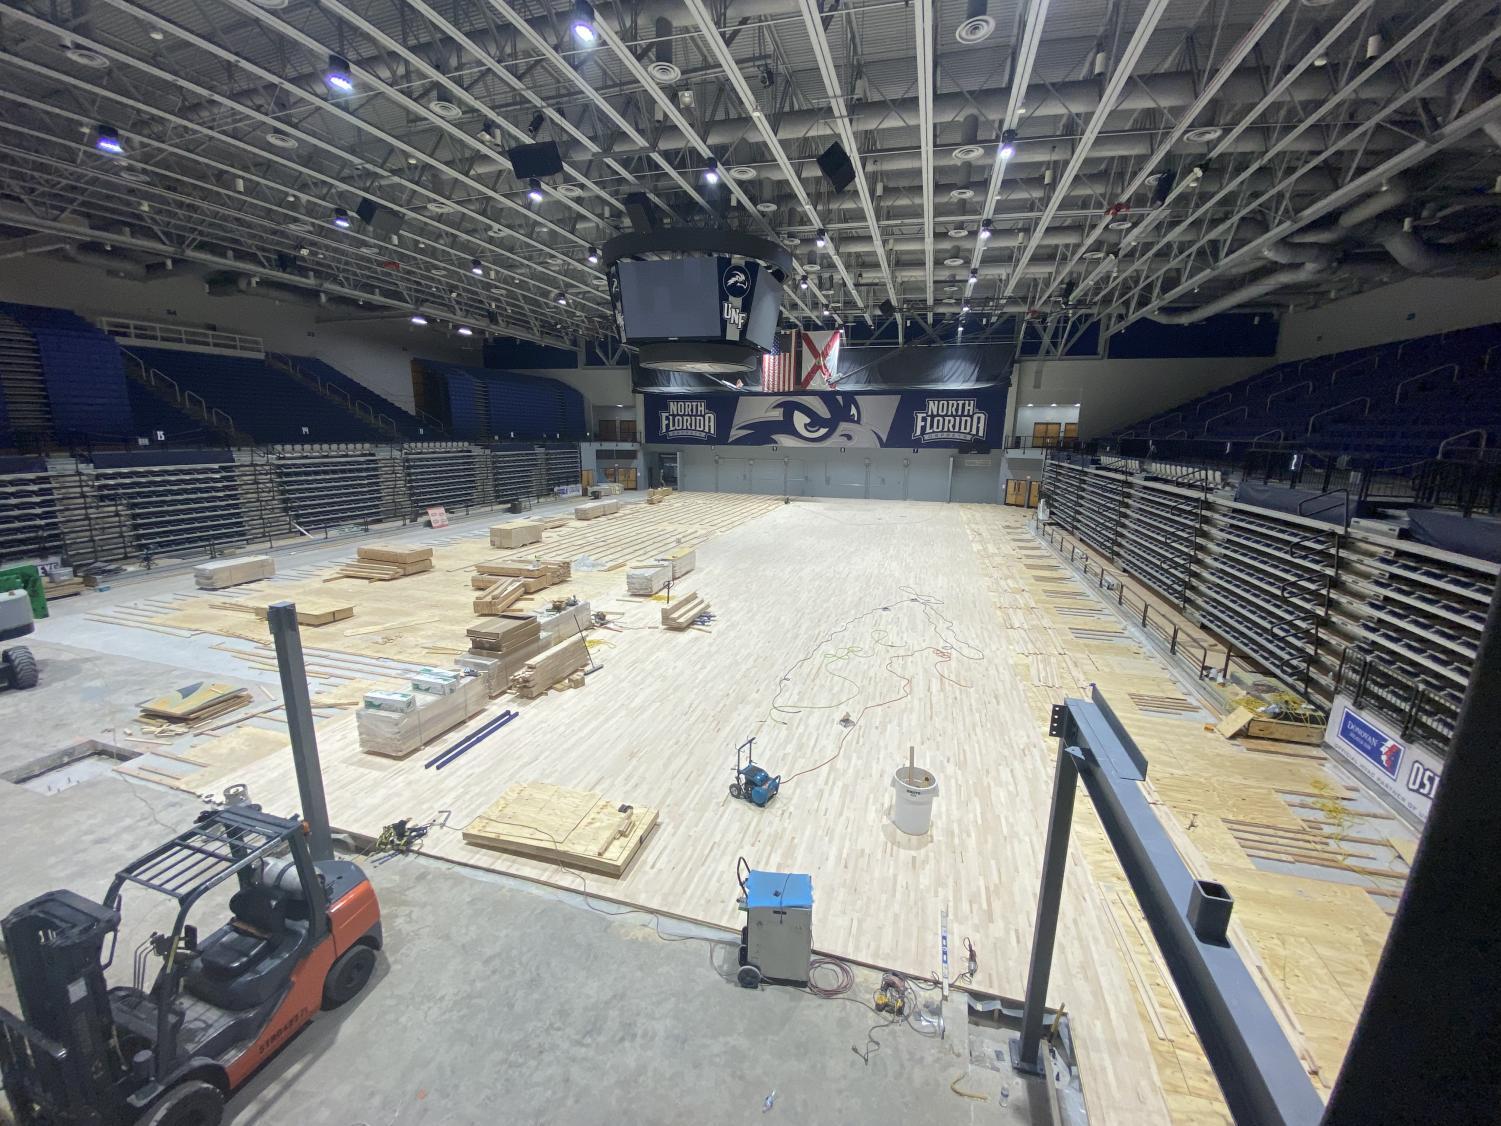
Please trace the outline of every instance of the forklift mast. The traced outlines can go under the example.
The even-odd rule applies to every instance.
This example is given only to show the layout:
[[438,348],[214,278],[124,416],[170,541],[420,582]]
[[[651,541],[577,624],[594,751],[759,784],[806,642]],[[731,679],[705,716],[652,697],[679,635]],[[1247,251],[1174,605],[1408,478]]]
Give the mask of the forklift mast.
[[65,1049],[76,1066],[74,1078],[88,1087],[86,1101],[99,1106],[109,1106],[114,1098],[113,1088],[127,1067],[115,1047],[114,1027],[104,973],[104,943],[114,938],[120,922],[120,913],[66,890],[54,890],[21,905],[0,921],[24,1020],[40,1033]]

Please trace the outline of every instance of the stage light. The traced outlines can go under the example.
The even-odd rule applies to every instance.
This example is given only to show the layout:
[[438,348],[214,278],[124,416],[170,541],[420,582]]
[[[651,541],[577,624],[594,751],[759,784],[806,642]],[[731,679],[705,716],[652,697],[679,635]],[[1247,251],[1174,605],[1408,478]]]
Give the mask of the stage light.
[[589,264],[598,264],[600,257],[599,251],[597,247],[591,245],[588,249],[586,259]]
[[350,93],[354,88],[354,83],[351,75],[348,61],[338,54],[330,54],[323,77],[326,84],[329,88],[339,93]]
[[825,229],[820,228],[817,232],[815,242],[817,247],[821,249],[825,247],[827,243],[827,233]]
[[425,326],[429,323],[427,318],[420,313],[413,313],[410,318],[410,322],[415,325],[421,326]]
[[987,240],[991,237],[993,229],[991,219],[987,218],[983,220],[979,233],[980,240]]
[[333,213],[332,224],[341,229],[348,229],[352,225],[347,210],[341,207],[336,207]]
[[800,290],[807,290],[809,286],[809,282],[805,274],[799,277],[799,286]]
[[575,0],[571,30],[575,37],[584,44],[593,44],[598,36],[594,26],[594,10],[588,0]]
[[555,296],[555,302],[561,306],[566,306],[568,300],[565,292],[559,291]]
[[473,335],[473,329],[467,326],[461,325],[456,330],[458,335],[468,337]]
[[96,149],[107,154],[117,156],[123,154],[124,149],[116,129],[108,125],[100,124],[95,127],[93,144]]
[[545,115],[539,111],[533,115],[527,128],[528,134],[535,140],[544,126],[545,122]]
[[998,154],[1002,160],[1010,160],[1015,156],[1017,145],[1017,132],[1013,129],[1005,129],[1002,134]]
[[541,203],[545,198],[540,180],[534,177],[529,179],[528,184],[528,197],[534,202]]
[[714,157],[707,157],[703,172],[703,178],[706,184],[717,185],[719,181],[719,174],[717,162]]
[[470,272],[477,276],[483,276],[484,270],[483,264],[477,257],[471,260]]

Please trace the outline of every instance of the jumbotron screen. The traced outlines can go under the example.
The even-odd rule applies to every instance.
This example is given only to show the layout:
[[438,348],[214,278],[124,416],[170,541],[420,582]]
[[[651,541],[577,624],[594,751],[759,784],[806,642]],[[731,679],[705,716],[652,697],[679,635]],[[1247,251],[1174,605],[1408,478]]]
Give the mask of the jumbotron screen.
[[759,262],[725,256],[689,255],[650,260],[624,259],[614,264],[609,277],[618,330],[624,343],[637,344],[676,340],[691,340],[743,342],[763,349],[770,348],[780,316],[781,281]]

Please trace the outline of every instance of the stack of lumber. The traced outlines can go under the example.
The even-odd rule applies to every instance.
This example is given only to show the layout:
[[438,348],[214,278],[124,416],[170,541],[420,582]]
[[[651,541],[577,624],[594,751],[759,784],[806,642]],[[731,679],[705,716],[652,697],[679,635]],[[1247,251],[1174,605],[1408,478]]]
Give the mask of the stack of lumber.
[[498,563],[482,562],[475,565],[477,574],[471,578],[471,585],[476,589],[485,589],[502,578],[522,581],[525,593],[534,593],[547,587],[565,581],[571,577],[571,563],[567,561],[533,559]]
[[659,559],[670,564],[672,569],[672,577],[676,579],[693,570],[696,564],[695,548],[691,545],[676,548],[661,555]]
[[492,526],[489,533],[491,546],[499,548],[514,548],[541,541],[544,529],[541,523],[529,521],[516,521],[508,523]]
[[[299,603],[295,604],[298,624],[308,626],[322,626],[351,618],[354,613],[354,607],[348,603],[323,602]],[[270,603],[254,603],[249,606],[257,618],[268,619]],[[214,603],[222,608],[246,609],[248,605],[244,603]]]
[[622,492],[622,486],[615,482],[600,482],[590,486],[590,496],[597,499],[618,495]]
[[497,579],[493,576],[481,576],[488,580],[495,580],[473,599],[473,611],[478,616],[493,616],[501,614],[508,609],[527,592],[524,583],[518,579],[504,578]]
[[262,555],[204,562],[194,568],[194,578],[196,586],[201,589],[215,590],[254,581],[272,576],[275,572],[275,564],[271,557]]
[[574,512],[577,520],[592,520],[616,512],[620,509],[621,503],[618,499],[610,498],[611,499],[593,501],[576,506]]
[[465,827],[462,836],[467,843],[584,869],[613,877],[621,876],[658,820],[657,811],[608,800],[594,792],[570,790],[544,783],[513,783],[500,798]]
[[357,558],[354,562],[341,565],[333,578],[357,578],[372,581],[388,581],[431,570],[433,565],[431,548],[413,547],[404,548],[376,546],[362,546],[357,549]]
[[634,562],[627,565],[626,582],[628,595],[649,596],[665,588],[674,575],[671,563],[653,560]]
[[659,504],[671,495],[673,489],[665,488],[657,488],[648,490],[646,498],[646,503],[650,505]]
[[48,601],[64,598],[81,593],[86,585],[82,577],[72,576],[63,578],[48,578],[43,581],[43,592]]
[[661,610],[661,625],[665,628],[678,631],[686,630],[695,623],[698,617],[708,612],[710,608],[706,600],[696,593],[688,593],[682,595]]
[[590,660],[586,644],[581,636],[573,636],[540,653],[526,662],[511,676],[511,689],[524,698],[535,698],[542,695],[556,684],[587,666]]
[[541,639],[545,646],[554,644],[569,636],[577,636],[593,627],[591,606],[587,601],[578,600],[571,606],[565,605],[557,609],[547,609],[537,612],[541,626]]
[[194,682],[147,702],[140,707],[140,716],[143,722],[171,725],[195,725],[238,709],[251,702],[251,693],[246,689],[219,682]]
[[361,750],[366,753],[395,758],[405,758],[433,739],[477,714],[485,706],[488,696],[481,678],[465,676],[459,681],[454,691],[443,694],[415,691],[410,693],[414,706],[405,711],[389,710],[385,707],[365,706],[357,713],[356,723]]
[[540,638],[540,623],[533,613],[505,613],[496,617],[494,621],[481,622],[470,626],[466,632],[472,649],[488,654],[511,653],[526,643]]
[[506,662],[499,654],[481,656],[471,649],[470,653],[457,658],[456,663],[460,668],[473,673],[483,685],[488,696],[492,697],[500,695],[509,689],[508,675],[501,675]]

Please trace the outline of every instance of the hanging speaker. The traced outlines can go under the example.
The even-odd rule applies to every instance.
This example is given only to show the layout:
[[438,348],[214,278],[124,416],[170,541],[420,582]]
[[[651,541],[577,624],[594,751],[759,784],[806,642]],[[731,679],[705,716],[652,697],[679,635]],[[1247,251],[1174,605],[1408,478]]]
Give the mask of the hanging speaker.
[[361,200],[356,209],[356,215],[368,228],[371,235],[378,238],[386,239],[397,234],[401,228],[405,217],[401,214],[380,206],[367,198]]
[[855,179],[855,169],[847,153],[839,143],[835,142],[817,157],[817,162],[821,170],[836,191],[844,191]]
[[881,301],[878,307],[880,314],[885,318],[889,319],[895,316],[897,310],[893,303],[888,298]]
[[542,179],[563,172],[563,163],[556,142],[547,141],[513,147],[507,150],[507,157],[512,165],[515,177],[522,182],[532,178]]

